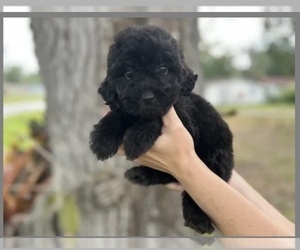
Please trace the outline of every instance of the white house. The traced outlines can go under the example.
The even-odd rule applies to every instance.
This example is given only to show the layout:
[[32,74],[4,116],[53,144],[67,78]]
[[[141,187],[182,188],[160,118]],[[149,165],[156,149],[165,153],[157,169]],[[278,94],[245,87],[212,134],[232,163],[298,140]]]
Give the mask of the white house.
[[262,103],[266,101],[268,96],[268,92],[263,84],[251,80],[240,78],[234,78],[232,79],[224,79],[212,81],[206,83],[204,89],[204,98],[205,98],[214,105],[227,104],[251,104]]

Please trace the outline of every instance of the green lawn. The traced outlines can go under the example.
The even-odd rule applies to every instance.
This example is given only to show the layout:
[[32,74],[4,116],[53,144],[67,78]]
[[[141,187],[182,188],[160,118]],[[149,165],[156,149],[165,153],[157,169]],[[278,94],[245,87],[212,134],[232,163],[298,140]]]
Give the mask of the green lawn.
[[44,95],[38,94],[5,94],[3,98],[4,104],[22,103],[25,102],[41,101],[44,100]]
[[25,136],[26,137],[30,136],[29,125],[30,120],[34,119],[38,121],[43,121],[43,112],[27,112],[29,113],[24,113],[13,116],[8,117],[4,119],[4,126],[3,130],[4,138],[3,144],[4,142],[4,151],[8,150],[13,143],[18,143],[16,144],[21,145],[22,148],[27,148],[32,145],[33,141],[27,139],[23,140],[21,138]]
[[217,104],[216,109],[220,111],[225,111],[233,109],[235,109],[239,111],[248,111],[267,112],[283,112],[281,111],[288,112],[293,112],[295,109],[295,105],[286,103],[278,103],[274,104],[268,103],[264,103],[266,104],[242,104],[222,105],[218,105]]
[[233,110],[237,111],[237,113],[241,116],[265,117],[281,118],[285,119],[294,120],[295,118],[295,105],[282,103],[277,103],[279,104],[268,104],[246,105],[228,105],[216,106],[216,109],[221,112],[227,112]]

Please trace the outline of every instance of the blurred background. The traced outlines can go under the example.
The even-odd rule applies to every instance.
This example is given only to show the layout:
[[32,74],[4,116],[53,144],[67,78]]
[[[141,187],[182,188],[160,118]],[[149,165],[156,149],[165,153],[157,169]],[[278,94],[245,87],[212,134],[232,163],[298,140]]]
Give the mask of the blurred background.
[[[228,123],[234,135],[235,169],[273,205],[289,219],[294,222],[295,218],[295,21],[289,18],[57,18],[4,18],[4,178],[3,184],[5,236],[193,236],[197,234],[183,226],[180,193],[158,186],[145,188],[128,183],[122,175],[133,164],[118,156],[104,162],[97,162],[88,145],[88,137],[92,127],[106,112],[103,102],[97,92],[97,87],[105,75],[108,48],[116,32],[132,24],[156,24],[168,30],[179,42],[185,53],[188,64],[200,77],[194,91],[202,95],[215,106]],[[162,8],[146,7],[124,7],[121,11],[199,11],[199,7]],[[71,11],[66,7],[35,7],[31,11]],[[77,7],[76,11],[107,11],[109,7]],[[55,239],[52,244],[58,246],[65,244],[75,247],[76,241],[62,243]],[[27,239],[27,245],[40,244],[34,239]],[[16,246],[18,241],[11,240],[8,244]],[[261,7],[258,11],[271,11]],[[278,7],[277,11],[285,10]]]

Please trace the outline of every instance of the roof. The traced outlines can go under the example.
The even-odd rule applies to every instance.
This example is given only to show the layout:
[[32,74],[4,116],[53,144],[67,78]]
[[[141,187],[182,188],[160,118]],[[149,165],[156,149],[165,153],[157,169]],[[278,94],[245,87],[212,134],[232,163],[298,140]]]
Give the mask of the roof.
[[270,84],[285,85],[289,84],[294,81],[294,78],[288,77],[276,76],[274,77],[265,77],[262,81],[262,83],[266,84]]

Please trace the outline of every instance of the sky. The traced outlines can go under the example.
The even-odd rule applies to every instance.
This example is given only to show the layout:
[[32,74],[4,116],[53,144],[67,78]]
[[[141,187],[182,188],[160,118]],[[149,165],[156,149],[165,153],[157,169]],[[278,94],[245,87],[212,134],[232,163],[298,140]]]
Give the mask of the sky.
[[[250,64],[250,60],[244,51],[251,46],[258,46],[262,36],[262,25],[261,27],[262,18],[199,18],[199,25],[201,32],[201,36],[205,42],[215,45],[213,51],[214,55],[220,55],[227,51],[235,55],[234,60],[234,65],[239,68],[247,68]],[[28,18],[4,18],[4,67],[12,65],[21,65],[25,72],[31,73],[38,71],[38,64],[35,56],[33,39],[29,24],[30,23]],[[234,7],[234,9],[227,7],[200,7],[201,11],[261,11],[263,7]],[[29,7],[4,7],[4,11],[28,11]]]

